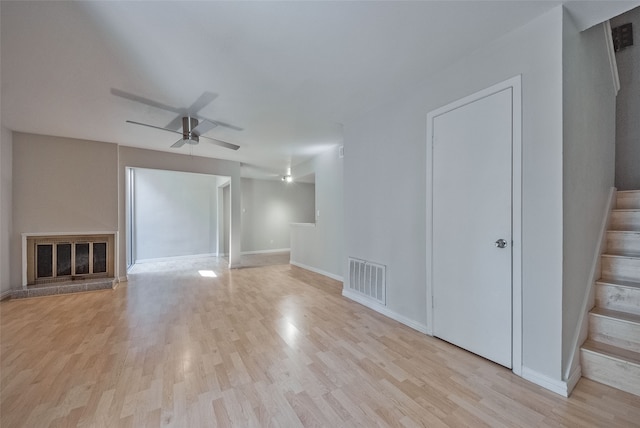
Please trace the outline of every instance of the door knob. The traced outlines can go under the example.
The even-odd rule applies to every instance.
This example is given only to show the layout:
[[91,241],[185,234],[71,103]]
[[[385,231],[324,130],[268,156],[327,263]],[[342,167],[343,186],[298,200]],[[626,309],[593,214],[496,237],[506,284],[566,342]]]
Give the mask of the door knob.
[[499,240],[495,241],[495,244],[497,248],[505,248],[507,245],[507,241],[503,239],[497,239]]

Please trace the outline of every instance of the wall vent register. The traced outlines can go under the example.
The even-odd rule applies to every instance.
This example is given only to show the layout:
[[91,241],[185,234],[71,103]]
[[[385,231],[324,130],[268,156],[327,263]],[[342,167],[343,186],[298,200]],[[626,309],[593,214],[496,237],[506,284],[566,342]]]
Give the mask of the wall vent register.
[[358,293],[383,305],[386,305],[386,266],[354,258],[349,258],[349,289]]
[[616,27],[612,29],[612,36],[614,47],[614,51],[618,52],[626,48],[626,47],[633,46],[633,32],[632,23],[629,23]]

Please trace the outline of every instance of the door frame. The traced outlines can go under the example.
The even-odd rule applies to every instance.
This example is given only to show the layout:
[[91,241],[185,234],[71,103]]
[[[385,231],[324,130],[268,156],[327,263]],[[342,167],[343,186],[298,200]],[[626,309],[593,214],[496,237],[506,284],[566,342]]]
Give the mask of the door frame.
[[522,107],[521,74],[514,77],[477,92],[432,111],[427,114],[427,142],[426,159],[427,163],[426,186],[427,191],[426,200],[426,284],[427,308],[426,327],[427,334],[433,336],[433,226],[433,146],[434,118],[458,108],[512,87],[512,224],[512,330],[512,371],[522,377],[522,222]]
[[[231,196],[231,189],[230,187],[231,183],[230,179],[217,186],[217,234],[216,257],[230,257],[230,253],[224,253],[225,244],[224,239],[224,232],[225,226],[224,222],[225,210],[227,210],[227,216],[231,222],[231,203],[229,206],[225,206],[224,201],[224,191],[228,186],[229,190],[229,199]],[[231,228],[229,224],[228,234],[229,232],[228,240],[226,243],[227,251],[229,251],[231,243],[230,241],[231,233]]]

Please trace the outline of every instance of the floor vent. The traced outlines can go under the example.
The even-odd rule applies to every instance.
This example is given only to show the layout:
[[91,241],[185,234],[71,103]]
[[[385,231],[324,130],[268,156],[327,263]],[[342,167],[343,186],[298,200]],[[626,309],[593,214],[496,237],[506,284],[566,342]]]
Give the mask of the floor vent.
[[386,266],[354,258],[349,258],[349,289],[365,296],[383,305],[386,305]]

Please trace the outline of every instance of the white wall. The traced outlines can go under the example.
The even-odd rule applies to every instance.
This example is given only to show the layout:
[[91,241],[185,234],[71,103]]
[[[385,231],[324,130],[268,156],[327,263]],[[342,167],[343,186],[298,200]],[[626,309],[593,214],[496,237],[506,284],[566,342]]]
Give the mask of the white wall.
[[242,178],[242,252],[256,252],[290,248],[290,223],[310,223],[314,221],[315,192],[315,184],[294,182],[286,183],[279,180],[263,180]]
[[12,156],[12,132],[3,126],[0,129],[0,231],[0,295],[11,289],[10,268],[10,238],[12,235]]
[[614,27],[631,22],[633,26],[634,45],[618,52],[616,56],[621,88],[617,98],[616,121],[616,166],[615,185],[620,190],[635,190],[640,189],[640,46],[640,6],[626,13],[611,20],[611,26]]
[[13,132],[13,223],[11,241],[11,287],[20,288],[22,280],[21,232],[100,232],[118,230],[118,207],[117,146],[114,144]]
[[136,253],[133,259],[137,262],[148,259],[215,253],[217,214],[217,177],[210,175],[137,168],[134,171],[134,214],[133,225]]
[[561,380],[562,297],[562,9],[557,8],[494,42],[434,76],[425,76],[424,84],[372,110],[362,117],[345,125],[345,255],[381,263],[387,266],[387,310],[417,325],[426,325],[429,312],[426,306],[426,200],[431,197],[426,185],[426,116],[429,111],[517,75],[522,74],[523,122],[523,163],[522,167],[523,225],[523,279],[523,364],[529,373],[554,381]]
[[118,217],[119,231],[118,274],[121,280],[126,277],[126,253],[125,226],[126,222],[125,197],[125,172],[127,167],[137,168],[156,169],[214,175],[230,177],[230,188],[231,221],[230,225],[231,237],[229,262],[231,267],[236,267],[240,264],[241,220],[240,210],[241,204],[240,162],[184,155],[129,147],[118,146],[118,171],[117,175],[119,184],[118,201]]
[[596,256],[600,229],[611,189],[614,184],[615,166],[615,125],[616,97],[606,43],[604,25],[598,25],[580,33],[570,16],[565,14],[563,29],[563,145],[564,149],[563,164],[563,243],[563,332],[562,360],[566,378],[577,365],[578,357],[576,349],[586,337],[577,338],[583,313],[591,307],[587,302],[592,280],[590,276]]
[[318,214],[313,225],[291,225],[291,263],[320,273],[339,280],[343,279],[344,239],[343,159],[338,156],[338,147],[335,146],[305,163],[292,168],[292,177],[303,177],[315,172],[315,207]]

